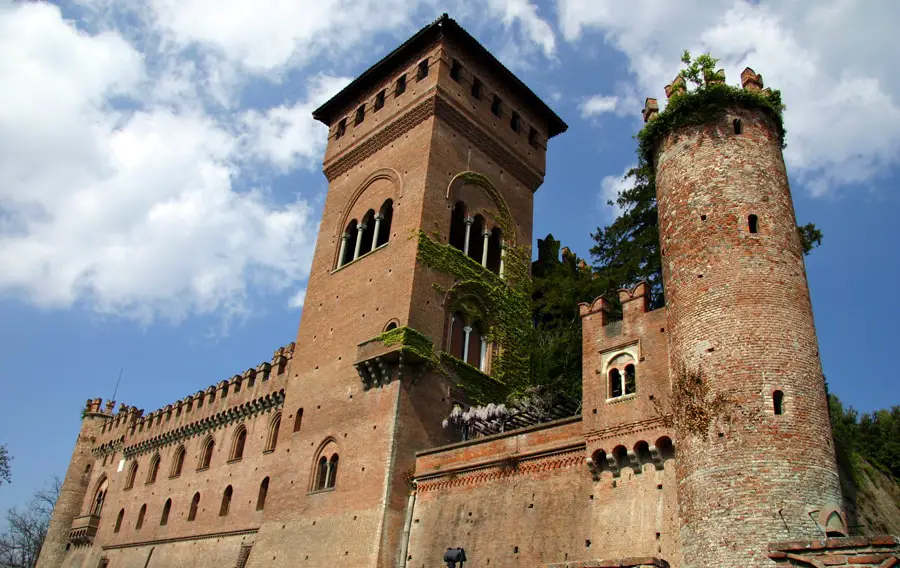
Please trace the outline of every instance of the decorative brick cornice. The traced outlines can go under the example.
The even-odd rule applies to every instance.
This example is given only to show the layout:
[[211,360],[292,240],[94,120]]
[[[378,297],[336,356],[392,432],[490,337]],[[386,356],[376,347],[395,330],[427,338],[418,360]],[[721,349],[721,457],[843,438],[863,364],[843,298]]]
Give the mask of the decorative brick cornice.
[[448,124],[504,169],[523,182],[534,192],[543,181],[543,176],[506,148],[492,136],[442,96],[439,91],[434,90],[426,98],[361,141],[340,156],[335,158],[325,167],[324,172],[328,180],[332,181],[402,136],[430,117],[435,115]]
[[455,105],[441,96],[437,96],[435,112],[440,119],[446,122],[453,128],[504,169],[523,182],[532,192],[536,191],[543,181],[543,175],[536,172],[467,116],[458,110]]
[[417,488],[419,492],[425,492],[464,486],[476,485],[504,478],[581,466],[584,462],[584,447],[579,445],[573,448],[531,456],[512,456],[463,470],[451,470],[428,477],[417,482]]
[[384,127],[371,134],[341,156],[335,159],[325,167],[324,172],[328,180],[332,181],[408,132],[435,113],[435,97],[433,94],[401,115],[388,122]]
[[250,528],[241,530],[227,531],[197,535],[143,541],[121,544],[103,546],[102,551],[111,550],[164,544],[178,542],[196,541],[208,539],[249,535],[253,535],[257,533],[260,528]]
[[653,430],[665,428],[665,421],[667,417],[656,417],[648,419],[616,426],[588,433],[586,437],[588,444],[604,439]]
[[282,407],[285,397],[283,389],[218,413],[124,448],[124,457],[131,458],[155,450],[161,447],[203,434],[219,427],[237,422],[247,418]]

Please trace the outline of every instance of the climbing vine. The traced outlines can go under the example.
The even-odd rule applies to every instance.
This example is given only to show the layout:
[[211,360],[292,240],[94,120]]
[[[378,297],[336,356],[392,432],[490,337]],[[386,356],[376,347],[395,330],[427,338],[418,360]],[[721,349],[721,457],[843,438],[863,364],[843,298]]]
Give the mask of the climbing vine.
[[412,353],[424,360],[434,363],[438,362],[435,354],[432,340],[417,330],[405,326],[385,331],[374,339],[380,341],[387,347],[396,345],[400,345],[402,351]]

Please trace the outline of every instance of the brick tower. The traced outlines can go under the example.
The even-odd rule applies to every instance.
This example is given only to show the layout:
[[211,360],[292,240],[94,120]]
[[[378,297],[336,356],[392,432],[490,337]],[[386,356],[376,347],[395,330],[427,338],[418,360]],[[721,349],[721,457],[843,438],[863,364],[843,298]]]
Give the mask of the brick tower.
[[[323,166],[329,185],[286,392],[285,416],[295,421],[299,434],[282,427],[291,456],[272,477],[272,493],[282,495],[258,535],[254,549],[280,550],[278,554],[250,556],[249,566],[295,566],[300,559],[310,566],[402,566],[409,482],[416,452],[451,441],[441,422],[461,396],[444,377],[428,371],[414,353],[378,339],[384,331],[407,328],[433,342],[435,351],[451,350],[446,290],[453,288],[454,277],[417,261],[420,230],[442,244],[462,237],[468,257],[502,274],[503,254],[498,242],[497,211],[503,211],[515,233],[500,236],[505,243],[531,244],[533,193],[544,179],[546,140],[566,129],[565,124],[532,92],[446,14],[382,59],[313,114],[330,128]],[[492,346],[472,340],[465,351],[470,362],[488,372]],[[328,468],[336,455],[341,468],[336,482],[317,483],[319,463]],[[452,235],[451,223],[461,214],[465,231]],[[476,332],[467,325],[465,337],[471,340]]]
[[[845,532],[840,490],[824,384],[803,258],[778,130],[773,118],[758,108],[731,105],[715,121],[676,129],[657,142],[654,159],[674,398],[697,403],[675,408],[677,433],[677,476],[683,567],[769,566],[765,543],[778,540],[807,539]],[[741,75],[743,89],[761,91],[763,79],[748,68]],[[645,117],[652,114],[655,102],[650,99]]]

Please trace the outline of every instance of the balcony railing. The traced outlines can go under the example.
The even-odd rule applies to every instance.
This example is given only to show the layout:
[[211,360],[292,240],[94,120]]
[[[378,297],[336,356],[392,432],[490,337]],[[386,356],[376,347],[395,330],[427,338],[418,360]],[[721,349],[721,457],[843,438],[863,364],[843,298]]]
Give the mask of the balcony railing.
[[90,543],[97,532],[100,520],[100,516],[91,514],[78,517],[73,520],[69,535],[69,540],[73,543],[77,544],[86,543]]

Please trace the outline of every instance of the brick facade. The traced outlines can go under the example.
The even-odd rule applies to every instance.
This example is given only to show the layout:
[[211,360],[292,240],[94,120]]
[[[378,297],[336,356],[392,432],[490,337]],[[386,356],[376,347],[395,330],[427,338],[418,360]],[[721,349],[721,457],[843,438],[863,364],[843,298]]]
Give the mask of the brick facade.
[[[297,337],[268,361],[154,412],[90,399],[38,566],[42,568],[198,566],[203,568],[281,566],[426,567],[438,565],[446,547],[463,546],[473,566],[641,567],[789,565],[794,549],[766,549],[768,542],[843,529],[840,499],[809,297],[780,148],[767,119],[743,108],[728,111],[745,125],[741,138],[728,134],[728,121],[676,132],[666,140],[657,157],[661,228],[668,307],[649,312],[646,285],[620,291],[624,318],[613,322],[602,298],[580,306],[584,343],[582,415],[464,442],[440,421],[467,396],[447,377],[428,368],[419,355],[376,339],[387,329],[406,326],[429,338],[438,352],[450,349],[453,338],[447,299],[455,278],[417,259],[419,230],[446,244],[455,205],[463,201],[467,215],[483,218],[485,234],[507,220],[503,243],[531,247],[534,192],[543,181],[547,141],[567,127],[550,109],[446,15],[403,44],[313,114],[330,128],[323,166],[329,185]],[[679,362],[700,365],[713,391],[729,394],[731,421],[712,425],[707,439],[674,429],[678,410],[671,405],[673,372]],[[740,225],[749,213],[759,216],[759,233],[745,234]],[[773,391],[783,392],[783,414],[773,413]],[[500,346],[485,346],[485,373]],[[881,555],[881,540],[859,550]]]

